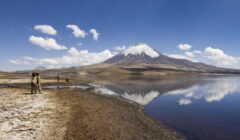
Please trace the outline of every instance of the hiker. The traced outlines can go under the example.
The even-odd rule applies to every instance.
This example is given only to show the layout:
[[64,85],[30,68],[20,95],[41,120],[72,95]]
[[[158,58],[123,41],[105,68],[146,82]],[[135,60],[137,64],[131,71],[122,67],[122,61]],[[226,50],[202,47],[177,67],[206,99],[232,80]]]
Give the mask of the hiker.
[[57,86],[59,90],[60,86],[60,83],[59,85],[60,78],[59,74],[57,74],[57,78],[58,86]]
[[36,73],[34,72],[32,73],[31,82],[31,94],[35,94],[37,89],[37,82]]
[[40,73],[36,73],[37,85],[36,83],[37,87],[37,91],[39,92],[40,95],[41,93],[41,78],[39,74]]
[[59,84],[60,77],[58,73],[57,75],[57,80]]
[[69,78],[66,78],[66,83],[70,82],[69,81]]

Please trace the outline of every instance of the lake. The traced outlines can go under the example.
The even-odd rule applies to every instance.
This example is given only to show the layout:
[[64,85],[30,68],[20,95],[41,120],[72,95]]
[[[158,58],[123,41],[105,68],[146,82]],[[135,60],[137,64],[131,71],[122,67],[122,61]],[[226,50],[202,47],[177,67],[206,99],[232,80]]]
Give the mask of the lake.
[[163,123],[167,126],[183,134],[188,138],[192,140],[240,140],[240,76],[233,75],[231,76],[173,76],[150,78],[135,78],[114,82],[102,82],[102,86],[97,87],[95,90],[102,93],[111,95],[120,96],[129,100],[145,106],[144,112],[148,115]]

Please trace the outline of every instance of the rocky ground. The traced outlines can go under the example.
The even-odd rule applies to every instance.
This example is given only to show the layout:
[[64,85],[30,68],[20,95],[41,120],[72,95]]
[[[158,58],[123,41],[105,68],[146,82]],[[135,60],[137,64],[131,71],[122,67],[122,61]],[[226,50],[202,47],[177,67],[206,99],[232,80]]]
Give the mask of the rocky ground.
[[[44,91],[44,94],[38,94],[30,95],[29,90],[23,89],[18,89],[4,88],[0,90],[0,140],[13,140],[17,139],[18,140],[45,139],[59,139],[63,138],[66,129],[66,125],[65,120],[61,120],[61,111],[65,108],[58,104],[57,104],[56,100],[53,94],[49,94],[49,91]],[[69,115],[65,114],[64,117],[65,118]]]
[[26,140],[30,139],[43,140],[59,140],[63,139],[70,140],[81,139],[85,140],[100,139],[112,140],[117,139],[121,140],[144,139],[161,139],[166,140],[185,139],[177,133],[165,127],[161,124],[144,115],[142,106],[127,101],[118,97],[114,97],[95,93],[93,89],[82,90],[80,89],[60,89],[44,90],[42,94],[30,94],[28,89],[20,88],[22,87],[14,88],[2,87],[0,90],[0,140],[16,140]]

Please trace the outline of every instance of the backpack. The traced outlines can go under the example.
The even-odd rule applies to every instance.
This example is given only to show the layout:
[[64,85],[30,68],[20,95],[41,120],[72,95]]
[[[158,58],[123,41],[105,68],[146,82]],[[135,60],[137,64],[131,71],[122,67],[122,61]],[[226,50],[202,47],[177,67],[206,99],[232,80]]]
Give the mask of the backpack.
[[32,84],[37,84],[37,77],[35,76],[32,81],[34,83]]

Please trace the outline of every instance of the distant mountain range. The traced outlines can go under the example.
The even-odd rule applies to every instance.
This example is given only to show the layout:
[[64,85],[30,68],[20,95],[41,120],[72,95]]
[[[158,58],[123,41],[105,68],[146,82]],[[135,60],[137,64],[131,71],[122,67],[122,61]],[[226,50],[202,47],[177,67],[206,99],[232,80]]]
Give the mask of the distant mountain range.
[[[182,59],[178,59],[166,56],[148,46],[148,45],[140,43],[129,47],[129,48],[124,51],[101,63],[85,66],[74,67],[55,69],[48,69],[43,66],[38,67],[34,69],[35,70],[41,71],[41,73],[47,76],[56,76],[56,73],[60,73],[63,76],[67,76],[76,77],[77,75],[88,76],[92,75],[93,80],[96,76],[100,76],[100,80],[104,77],[110,76],[111,78],[115,78],[125,76],[129,74],[142,74],[146,72],[146,74],[165,74],[169,72],[178,72],[203,73],[226,74],[240,74],[240,70],[236,69],[222,68],[211,65],[206,64],[199,62],[193,62],[188,60]],[[33,71],[33,70],[28,70],[26,71],[17,71],[17,73],[21,73],[27,75]],[[156,72],[161,72],[163,73],[153,73]]]
[[113,65],[124,69],[131,70],[141,71],[150,70],[165,70],[186,71],[203,72],[214,73],[240,73],[240,70],[235,69],[221,68],[215,66],[209,65],[199,62],[193,62],[188,60],[172,58],[162,54],[159,52],[153,49],[149,46],[145,44],[140,43],[133,46],[130,46],[128,49],[109,59],[102,63],[104,63]]
[[37,67],[33,70],[38,70],[42,71],[43,70],[47,70],[47,68],[43,66],[38,66],[40,67]]

